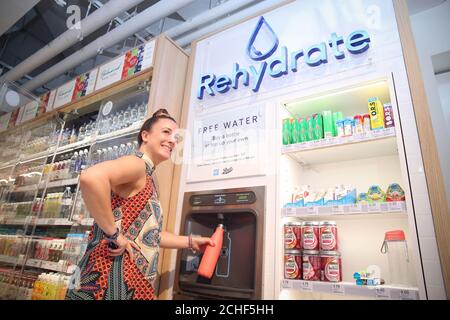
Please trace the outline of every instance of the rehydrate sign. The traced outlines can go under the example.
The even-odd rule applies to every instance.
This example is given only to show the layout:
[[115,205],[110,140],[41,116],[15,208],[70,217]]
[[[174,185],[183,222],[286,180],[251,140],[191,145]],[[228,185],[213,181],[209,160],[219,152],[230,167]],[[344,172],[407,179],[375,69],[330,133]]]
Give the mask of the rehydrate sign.
[[[263,62],[256,67],[252,65],[247,69],[240,67],[238,63],[233,63],[231,76],[223,75],[217,76],[211,72],[200,76],[197,94],[197,99],[202,100],[204,96],[205,92],[211,96],[215,96],[216,93],[224,94],[232,88],[237,90],[239,86],[239,78],[242,78],[242,84],[250,88],[257,93],[266,74],[273,78],[277,78],[288,74],[290,71],[297,72],[301,63],[301,57],[309,67],[317,67],[328,62],[328,56],[327,43],[331,49],[333,57],[339,60],[343,59],[347,56],[340,46],[345,45],[346,50],[351,54],[356,55],[360,54],[368,50],[370,45],[370,38],[368,32],[364,30],[357,30],[348,35],[345,39],[333,32],[327,42],[322,42],[311,46],[305,50],[301,49],[293,52],[289,52],[286,46],[281,47],[281,51],[279,56],[269,61],[263,61],[271,56],[277,50],[279,42],[277,37],[270,26],[265,20],[263,16],[261,16],[247,46],[247,54],[253,61],[261,61]],[[272,46],[263,54],[254,47],[254,43],[259,32],[264,25],[272,37]]]

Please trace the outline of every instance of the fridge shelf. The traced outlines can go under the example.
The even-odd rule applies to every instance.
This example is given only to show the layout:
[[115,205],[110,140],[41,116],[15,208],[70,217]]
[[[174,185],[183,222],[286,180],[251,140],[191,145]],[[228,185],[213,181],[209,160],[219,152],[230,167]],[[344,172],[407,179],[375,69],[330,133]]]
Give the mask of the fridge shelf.
[[103,142],[111,140],[133,133],[138,133],[143,123],[142,121],[139,121],[128,127],[109,133],[101,135],[99,133],[96,138],[96,142]]
[[84,139],[84,140],[69,144],[62,146],[57,149],[56,153],[59,154],[63,153],[90,146],[91,145],[95,142],[95,138],[93,136],[89,136],[91,137]]
[[291,289],[306,292],[312,292],[332,294],[344,296],[358,296],[388,300],[419,300],[419,293],[418,288],[408,287],[400,287],[387,285],[375,286],[359,286],[350,282],[341,282],[337,283],[316,281],[294,280],[281,280],[281,289]]
[[[47,185],[47,189],[57,187],[67,186],[72,185],[76,185],[78,182],[78,176],[77,178],[73,178],[69,179],[54,181],[48,183]],[[12,190],[11,192],[23,192],[34,191],[37,189],[43,189],[45,186],[45,180],[38,184],[40,185],[35,184],[31,185],[17,187]]]
[[385,129],[373,131],[361,136],[354,136],[319,140],[284,146],[282,148],[282,154],[291,156],[300,163],[313,164],[351,160],[397,154],[397,145],[395,136],[395,128],[385,128]]
[[[78,176],[77,178],[73,178],[69,179],[60,180],[49,182],[48,181],[47,188],[47,189],[52,188],[66,186],[72,185],[76,185],[78,182]],[[44,182],[39,185],[39,188],[44,188],[45,184],[45,182]]]
[[282,217],[300,217],[323,216],[355,215],[370,214],[406,213],[406,205],[404,201],[398,202],[390,202],[366,204],[353,204],[334,206],[297,207],[287,208],[282,208]]
[[23,259],[18,258],[20,257],[4,255],[0,255],[0,263],[5,263],[14,265],[17,264],[21,263],[21,262]]
[[22,157],[18,158],[20,163],[24,163],[28,162],[42,158],[46,158],[52,155],[55,149],[55,147],[50,147],[50,148],[35,154],[29,155]]
[[33,259],[28,259],[26,263],[26,266],[52,271],[66,273],[68,273],[65,261],[61,260],[58,262],[47,261],[43,260]]
[[39,226],[71,226],[75,223],[65,218],[41,218],[37,219],[29,218],[22,219],[12,218],[8,218],[2,217],[4,218],[0,218],[0,225],[33,225],[35,224]]

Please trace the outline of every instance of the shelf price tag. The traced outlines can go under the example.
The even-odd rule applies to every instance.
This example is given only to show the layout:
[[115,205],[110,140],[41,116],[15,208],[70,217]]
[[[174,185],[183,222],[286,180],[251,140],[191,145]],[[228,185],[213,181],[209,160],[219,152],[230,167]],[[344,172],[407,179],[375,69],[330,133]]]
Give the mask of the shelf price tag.
[[307,207],[306,210],[306,214],[309,215],[318,215],[318,213],[317,208],[313,207]]
[[332,206],[331,209],[332,213],[335,214],[343,214],[344,212],[344,207],[342,206]]
[[308,292],[312,292],[313,290],[312,285],[313,284],[308,281],[300,280],[299,283],[299,288],[301,291]]
[[376,288],[375,291],[376,298],[383,299],[390,299],[390,291],[385,288]]
[[403,206],[404,202],[389,202],[388,205],[388,210],[392,212],[404,211],[404,210]]
[[345,289],[343,285],[338,283],[335,283],[331,285],[331,293],[334,294],[341,295],[345,295]]
[[370,203],[368,206],[368,212],[378,212],[380,211],[380,207],[379,203]]
[[291,207],[290,208],[286,208],[285,213],[286,216],[292,216],[296,214],[296,209]]
[[48,219],[46,224],[49,225],[55,225],[55,219]]
[[42,261],[34,259],[30,259],[27,261],[27,265],[33,267],[38,267],[40,266],[40,262]]
[[292,286],[292,282],[288,280],[282,280],[281,287],[282,285],[282,288],[286,289],[290,289],[294,286]]
[[416,292],[411,290],[403,289],[401,289],[400,292],[400,299],[403,300],[416,300]]

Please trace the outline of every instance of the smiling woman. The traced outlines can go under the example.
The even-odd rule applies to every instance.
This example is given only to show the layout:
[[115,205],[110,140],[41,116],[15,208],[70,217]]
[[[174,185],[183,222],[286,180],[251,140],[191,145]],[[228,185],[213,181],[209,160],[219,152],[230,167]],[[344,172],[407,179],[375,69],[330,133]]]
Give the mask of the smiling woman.
[[210,238],[185,236],[178,236],[162,230],[163,216],[154,171],[158,164],[169,159],[172,151],[177,143],[177,124],[165,109],[160,109],[145,121],[138,135],[139,150],[135,156],[126,156],[115,160],[103,162],[83,171],[80,178],[80,184],[85,204],[95,221],[89,236],[89,242],[86,252],[79,265],[80,270],[71,281],[76,287],[68,291],[67,299],[86,300],[129,300],[133,299],[146,300],[155,299],[154,283],[157,273],[159,247],[177,249],[186,248],[203,251],[206,245],[215,245]]

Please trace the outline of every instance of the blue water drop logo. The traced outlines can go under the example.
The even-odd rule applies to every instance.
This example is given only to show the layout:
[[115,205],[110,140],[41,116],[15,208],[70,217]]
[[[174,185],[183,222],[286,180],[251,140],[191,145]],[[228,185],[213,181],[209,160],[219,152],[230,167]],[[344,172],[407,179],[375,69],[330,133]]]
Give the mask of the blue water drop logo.
[[[257,61],[261,61],[271,56],[276,50],[278,46],[279,42],[278,37],[270,26],[266,21],[263,16],[261,16],[247,46],[247,53],[250,58]],[[263,26],[268,32],[272,39],[272,46],[265,54],[255,48],[254,44],[260,31]]]

